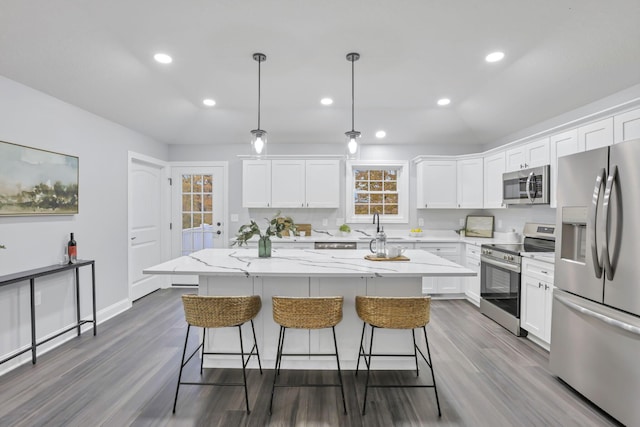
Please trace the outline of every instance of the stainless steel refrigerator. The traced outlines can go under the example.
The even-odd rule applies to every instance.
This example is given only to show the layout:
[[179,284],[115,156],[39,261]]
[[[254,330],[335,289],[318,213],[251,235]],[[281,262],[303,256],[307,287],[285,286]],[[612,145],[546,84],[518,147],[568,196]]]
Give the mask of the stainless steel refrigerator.
[[552,372],[605,411],[626,425],[640,426],[640,155],[640,139],[560,158],[558,162],[557,201],[557,231],[555,259],[555,287],[552,308],[552,329],[550,353],[550,368]]

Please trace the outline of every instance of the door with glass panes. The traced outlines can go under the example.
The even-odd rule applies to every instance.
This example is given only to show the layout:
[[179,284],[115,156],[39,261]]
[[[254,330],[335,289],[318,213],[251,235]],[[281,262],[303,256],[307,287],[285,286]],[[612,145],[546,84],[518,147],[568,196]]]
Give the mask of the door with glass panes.
[[[226,219],[226,162],[217,162],[206,166],[196,165],[192,166],[186,165],[172,166],[172,256],[176,257],[188,255],[203,249],[212,248],[228,248],[228,241]],[[173,276],[172,284],[198,284],[197,276]]]

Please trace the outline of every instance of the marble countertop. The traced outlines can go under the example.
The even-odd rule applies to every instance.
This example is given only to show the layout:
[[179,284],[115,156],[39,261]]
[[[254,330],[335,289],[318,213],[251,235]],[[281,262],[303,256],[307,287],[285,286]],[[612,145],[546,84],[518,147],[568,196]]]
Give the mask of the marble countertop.
[[404,254],[411,261],[370,261],[363,258],[371,253],[367,250],[327,250],[295,249],[273,249],[271,258],[258,258],[256,248],[244,248],[228,249],[206,249],[142,270],[146,274],[179,274],[217,276],[339,277],[414,277],[437,276],[475,276],[476,272],[422,250],[407,250]]

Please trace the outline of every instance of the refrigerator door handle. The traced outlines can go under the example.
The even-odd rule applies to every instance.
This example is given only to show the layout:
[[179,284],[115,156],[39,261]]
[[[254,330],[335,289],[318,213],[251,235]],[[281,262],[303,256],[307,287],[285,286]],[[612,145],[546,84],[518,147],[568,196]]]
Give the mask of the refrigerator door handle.
[[640,336],[640,328],[636,326],[614,319],[597,312],[591,310],[573,302],[560,295],[554,295],[554,298],[566,306],[587,316],[592,317],[605,323],[609,325],[626,331]]
[[598,205],[600,197],[600,191],[605,179],[605,170],[603,167],[596,177],[589,214],[589,219],[592,225],[589,229],[591,244],[591,250],[593,261],[594,271],[596,278],[601,278],[603,274],[602,264],[598,255],[597,234],[596,229]]
[[527,196],[529,200],[529,202],[533,204],[534,201],[531,195],[531,181],[534,176],[534,172],[532,170],[528,176],[526,182],[526,188]]
[[602,265],[606,273],[607,280],[613,280],[614,274],[614,270],[611,264],[611,260],[609,250],[609,226],[608,228],[611,205],[611,192],[612,194],[614,184],[617,178],[617,166],[613,166],[610,174],[607,179],[604,196],[603,208],[604,212],[604,218],[602,222],[602,236],[604,233],[604,239],[601,243],[601,252],[603,260]]

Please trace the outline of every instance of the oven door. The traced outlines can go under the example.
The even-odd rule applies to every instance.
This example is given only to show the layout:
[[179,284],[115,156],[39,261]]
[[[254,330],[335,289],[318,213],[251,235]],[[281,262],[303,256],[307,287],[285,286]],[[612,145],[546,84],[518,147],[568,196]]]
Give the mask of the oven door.
[[486,301],[491,303],[519,319],[520,317],[520,279],[521,271],[519,265],[513,265],[490,258],[481,256],[481,297]]

